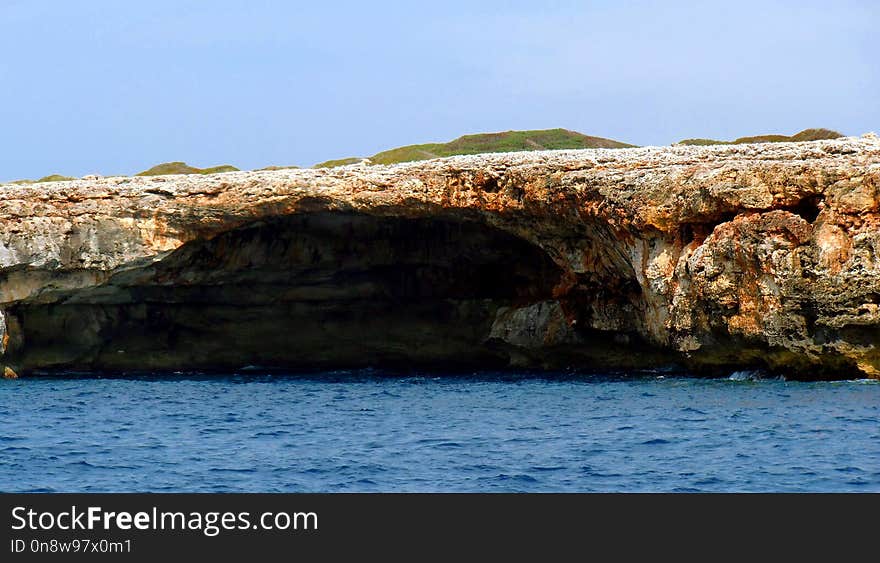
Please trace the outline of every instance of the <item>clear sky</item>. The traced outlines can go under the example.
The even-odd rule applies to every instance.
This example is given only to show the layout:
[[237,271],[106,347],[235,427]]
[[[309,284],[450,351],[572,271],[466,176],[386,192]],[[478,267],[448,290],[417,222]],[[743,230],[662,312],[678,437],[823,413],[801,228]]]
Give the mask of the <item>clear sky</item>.
[[528,1],[359,2],[255,0],[0,0],[0,180],[38,177],[55,172],[69,175],[134,173],[162,161],[183,160],[197,166],[229,163],[244,169],[286,164],[308,165],[331,158],[367,155],[402,144],[450,140],[464,133],[561,127],[637,144],[666,144],[688,137],[732,138],[759,133],[793,133],[808,127],[829,127],[851,135],[880,130],[880,1],[735,1],[722,2]]

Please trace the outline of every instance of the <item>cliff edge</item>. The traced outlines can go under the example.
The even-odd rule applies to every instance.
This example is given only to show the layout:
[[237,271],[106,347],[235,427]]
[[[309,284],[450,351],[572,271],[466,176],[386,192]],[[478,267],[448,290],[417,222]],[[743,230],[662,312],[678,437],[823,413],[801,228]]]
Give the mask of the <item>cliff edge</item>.
[[95,179],[0,188],[0,364],[8,375],[44,370],[235,369],[246,365],[315,368],[373,366],[470,367],[642,367],[678,364],[699,372],[758,367],[806,378],[880,377],[880,139],[868,136],[814,142],[525,152],[451,157],[408,164],[227,173],[211,175]]

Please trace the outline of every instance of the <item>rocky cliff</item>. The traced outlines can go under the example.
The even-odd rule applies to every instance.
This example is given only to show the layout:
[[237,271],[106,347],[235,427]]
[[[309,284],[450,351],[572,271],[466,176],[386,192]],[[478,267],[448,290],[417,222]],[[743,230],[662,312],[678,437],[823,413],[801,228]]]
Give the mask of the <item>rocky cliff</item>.
[[677,364],[702,373],[757,366],[805,378],[880,377],[880,140],[869,136],[824,141],[726,146],[555,151],[465,156],[399,165],[135,178],[109,178],[0,188],[0,364],[8,375],[51,369],[233,369],[248,365],[296,367],[390,366],[453,367],[638,367]]

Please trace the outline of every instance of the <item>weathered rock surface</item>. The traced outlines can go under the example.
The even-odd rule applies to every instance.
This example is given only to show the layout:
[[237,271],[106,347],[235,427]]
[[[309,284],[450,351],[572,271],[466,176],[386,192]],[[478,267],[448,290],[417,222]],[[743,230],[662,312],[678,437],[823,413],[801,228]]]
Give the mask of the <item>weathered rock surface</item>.
[[411,164],[139,178],[110,178],[0,188],[0,365],[15,375],[46,369],[228,369],[250,365],[294,367],[395,366],[633,367],[679,364],[701,372],[759,366],[801,377],[880,377],[880,140],[871,135],[826,141],[751,145],[532,152],[455,157]]

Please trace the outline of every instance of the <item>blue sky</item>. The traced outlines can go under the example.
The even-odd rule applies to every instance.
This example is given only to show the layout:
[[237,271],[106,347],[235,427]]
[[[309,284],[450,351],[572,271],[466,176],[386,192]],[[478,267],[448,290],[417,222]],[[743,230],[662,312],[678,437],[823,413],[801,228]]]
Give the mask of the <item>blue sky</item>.
[[228,163],[244,168],[291,164],[308,165],[331,158],[371,154],[393,146],[450,139],[472,132],[561,127],[638,144],[667,144],[686,137],[732,138],[759,133],[792,133],[807,127],[830,127],[852,135],[880,129],[880,1],[716,2],[473,2],[297,2],[274,0],[216,0],[210,1],[0,0],[0,181],[58,173],[71,175],[133,173],[162,161],[183,160],[198,166]]

